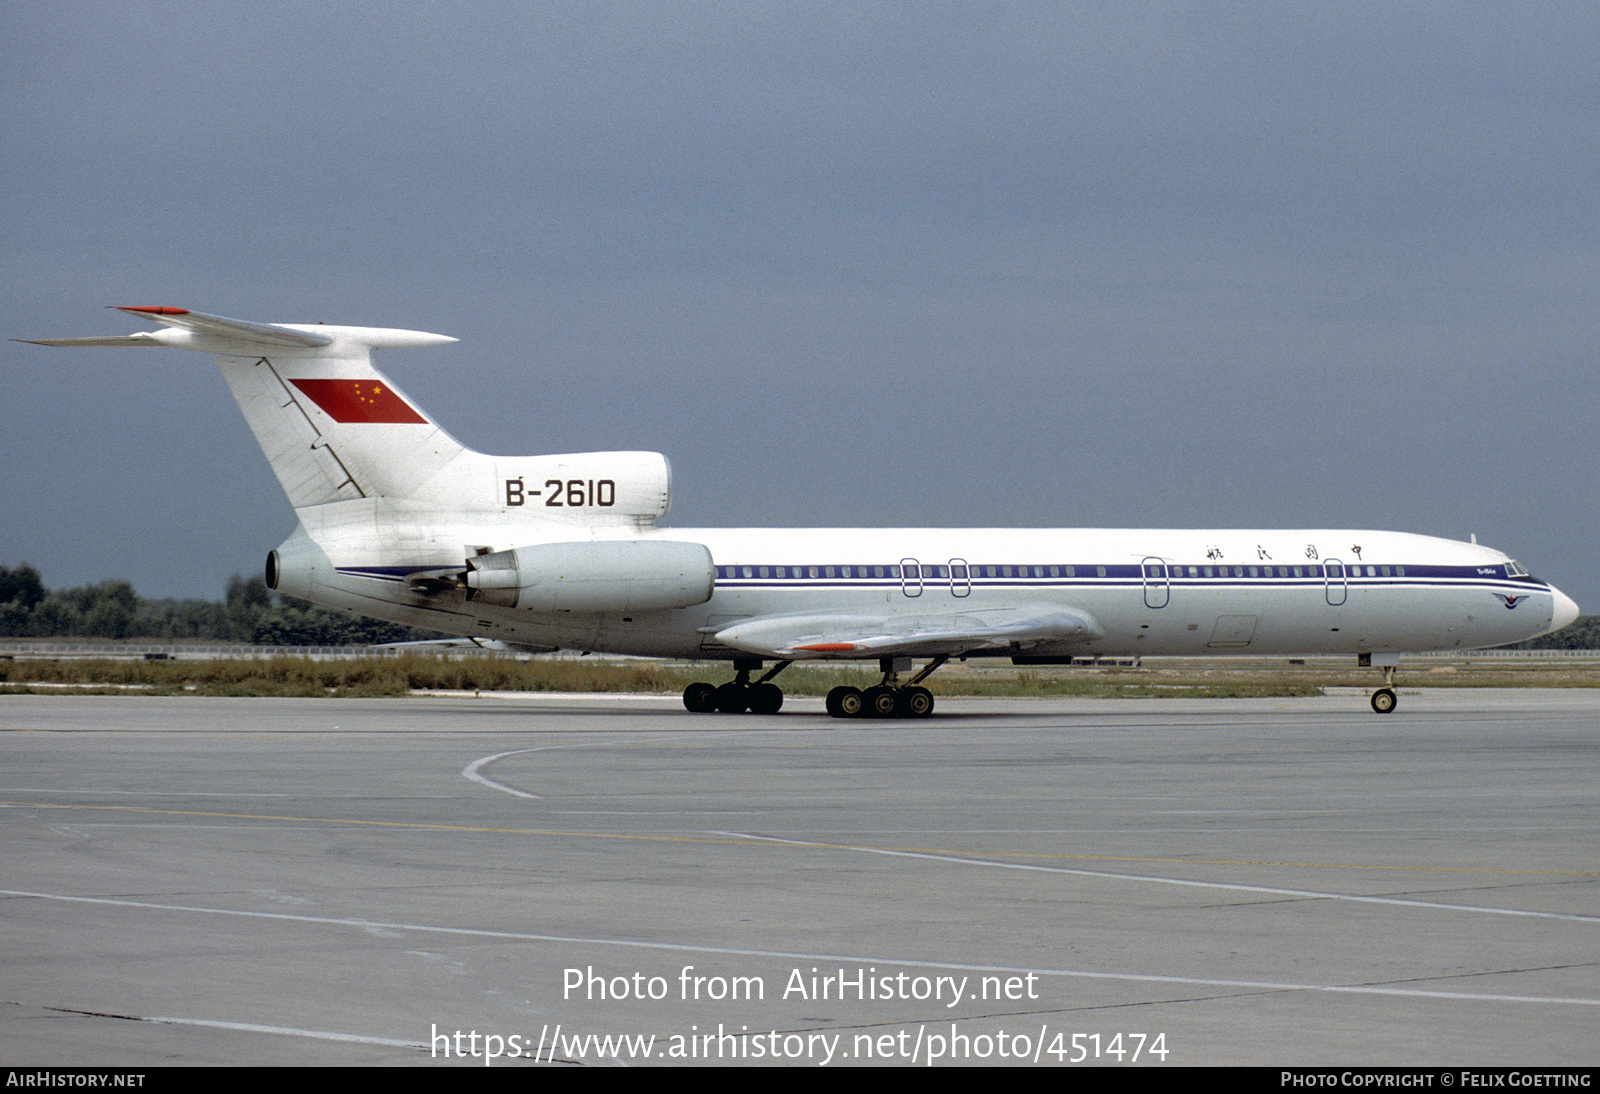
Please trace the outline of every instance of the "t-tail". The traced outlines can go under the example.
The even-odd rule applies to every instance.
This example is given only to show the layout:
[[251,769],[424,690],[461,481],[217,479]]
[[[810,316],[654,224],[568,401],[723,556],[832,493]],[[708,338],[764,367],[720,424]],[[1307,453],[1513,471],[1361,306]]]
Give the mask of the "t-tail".
[[[167,307],[121,307],[122,312],[161,324],[162,329],[123,336],[26,340],[50,346],[181,348],[212,354],[303,526],[268,559],[268,584],[294,595],[391,619],[396,615],[384,602],[354,603],[327,587],[355,574],[407,583],[421,593],[437,593],[441,584],[455,585],[471,597],[479,572],[505,560],[474,560],[532,544],[636,538],[670,507],[670,469],[664,456],[646,452],[606,452],[507,458],[480,454],[463,446],[372,364],[372,350],[445,345],[456,338],[413,330],[347,326],[255,323]],[[505,576],[482,574],[486,590]]]
[[323,325],[268,325],[201,314],[173,307],[124,307],[119,310],[160,323],[165,329],[117,337],[34,340],[43,345],[182,348],[215,354],[222,373],[290,501],[296,509],[359,497],[411,497],[467,452],[372,365],[372,349],[435,346],[456,342],[452,337],[409,330]]

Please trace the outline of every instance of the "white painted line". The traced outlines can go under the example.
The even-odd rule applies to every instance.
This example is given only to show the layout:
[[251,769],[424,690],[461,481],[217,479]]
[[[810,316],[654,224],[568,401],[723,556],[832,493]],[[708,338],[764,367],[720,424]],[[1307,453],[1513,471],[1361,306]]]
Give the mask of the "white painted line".
[[1213,882],[1149,875],[1131,874],[963,857],[959,855],[909,851],[786,839],[749,833],[727,831],[714,834],[791,846],[850,851],[894,857],[922,859],[956,864],[1117,880],[1314,899],[1337,900],[1503,916],[1527,917],[1596,924],[1600,924],[1600,916],[1472,906],[1402,898],[1258,886],[1239,883]]
[[540,799],[540,795],[514,788],[498,782],[482,774],[481,769],[505,757],[538,751],[542,749],[523,749],[482,757],[468,764],[461,773],[466,778],[498,791],[527,799]]
[[[509,751],[480,758],[469,763],[461,772],[464,777],[492,789],[526,799],[543,799],[542,795],[515,788],[492,779],[482,773],[482,769],[501,759],[511,756],[559,750],[587,749],[646,744],[667,740],[682,740],[681,733],[670,736],[660,736],[652,738],[627,738],[603,742],[585,741]],[[721,733],[714,736],[727,736],[729,733]]]
[[1537,997],[1482,993],[1436,991],[1378,985],[1349,985],[1251,981],[1106,972],[1102,971],[953,963],[877,955],[811,953],[528,933],[469,928],[199,907],[26,891],[0,890],[0,897],[8,896],[169,912],[181,912],[340,927],[422,932],[460,937],[624,948],[628,949],[791,960],[860,963],[984,973],[1036,974],[1105,981],[1167,984],[1253,991],[1304,991],[1461,1001],[1567,1005],[1600,1007],[1600,998]]
[[354,1043],[427,1051],[429,1046],[421,1042],[334,1032],[223,1021],[167,1017],[147,1017],[139,1016],[135,1020],[151,1023],[196,1026],[229,1030],[311,1038],[323,1040]]

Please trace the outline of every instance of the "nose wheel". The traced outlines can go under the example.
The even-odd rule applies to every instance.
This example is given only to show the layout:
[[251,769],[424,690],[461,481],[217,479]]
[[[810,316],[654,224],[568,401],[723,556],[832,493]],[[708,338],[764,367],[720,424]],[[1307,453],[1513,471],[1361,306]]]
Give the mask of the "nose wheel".
[[1374,691],[1371,697],[1371,705],[1374,712],[1381,714],[1391,713],[1397,705],[1397,694],[1393,687],[1395,670],[1396,666],[1392,663],[1381,666],[1384,676],[1384,686]]

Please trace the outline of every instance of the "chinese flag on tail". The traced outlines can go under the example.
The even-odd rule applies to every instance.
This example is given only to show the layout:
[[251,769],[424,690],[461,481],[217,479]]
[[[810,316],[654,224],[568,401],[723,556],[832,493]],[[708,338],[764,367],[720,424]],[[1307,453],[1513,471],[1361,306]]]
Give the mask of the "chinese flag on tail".
[[338,423],[425,423],[425,419],[387,385],[375,379],[293,379],[289,381]]

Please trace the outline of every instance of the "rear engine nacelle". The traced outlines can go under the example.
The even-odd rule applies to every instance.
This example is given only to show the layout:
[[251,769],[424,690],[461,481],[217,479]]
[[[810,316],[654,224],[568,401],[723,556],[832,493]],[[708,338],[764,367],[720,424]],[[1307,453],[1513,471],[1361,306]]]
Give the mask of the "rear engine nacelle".
[[269,552],[265,569],[265,582],[268,588],[284,595],[305,600],[313,600],[313,586],[318,583],[327,583],[333,576],[333,568],[326,554],[310,537],[302,525],[276,550]]
[[645,540],[625,540],[541,544],[469,558],[465,581],[470,601],[530,611],[625,612],[689,607],[710,600],[716,573],[709,549],[698,543]]

